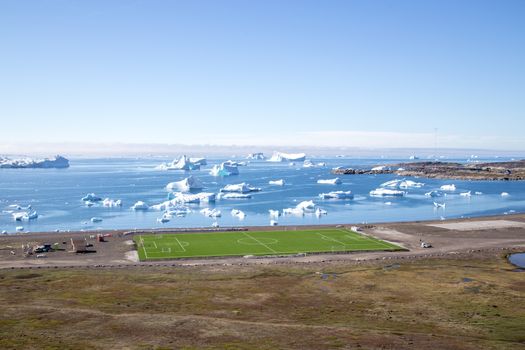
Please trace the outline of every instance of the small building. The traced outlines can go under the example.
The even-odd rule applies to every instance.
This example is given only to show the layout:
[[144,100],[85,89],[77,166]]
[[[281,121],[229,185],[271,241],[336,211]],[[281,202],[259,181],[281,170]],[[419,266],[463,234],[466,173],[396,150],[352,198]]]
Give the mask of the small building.
[[88,253],[95,252],[94,248],[88,247],[86,240],[83,238],[71,238],[72,251],[76,253]]

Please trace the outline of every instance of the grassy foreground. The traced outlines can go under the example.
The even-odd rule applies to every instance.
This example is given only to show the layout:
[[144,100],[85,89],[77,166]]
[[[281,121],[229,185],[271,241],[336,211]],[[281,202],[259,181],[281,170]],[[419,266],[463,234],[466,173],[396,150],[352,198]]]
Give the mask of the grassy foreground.
[[236,256],[251,255],[274,255],[304,253],[329,252],[370,251],[400,250],[400,247],[374,238],[341,228],[333,228],[329,229],[292,230],[284,231],[247,231],[176,234],[154,234],[135,236],[134,240],[137,245],[138,254],[141,261],[148,260],[178,258],[203,257]]
[[312,349],[388,348],[403,349],[525,349],[525,274],[514,272],[501,256],[482,259],[431,260],[389,265],[382,263],[359,265],[329,264],[226,267],[220,266],[181,268],[73,269],[0,270],[0,349],[42,348],[47,349]]

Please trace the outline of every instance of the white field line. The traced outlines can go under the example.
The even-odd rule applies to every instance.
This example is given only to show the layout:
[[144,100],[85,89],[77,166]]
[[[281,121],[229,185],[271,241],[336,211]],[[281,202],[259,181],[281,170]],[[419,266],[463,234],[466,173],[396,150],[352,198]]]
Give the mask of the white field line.
[[158,248],[155,241],[152,241],[156,249],[158,249]]
[[178,239],[178,238],[174,236],[174,237],[178,243],[179,245],[183,250],[183,252],[186,252],[186,250],[179,240]]
[[277,252],[265,244],[261,242],[255,238],[245,232],[243,232],[243,234],[254,240],[271,251],[274,253],[278,253]]
[[144,254],[146,259],[148,259],[147,252],[145,247],[144,240],[142,236],[140,236],[140,237],[143,247]]
[[[381,240],[377,239],[374,240],[369,237],[365,236],[364,235],[362,239],[359,240],[364,241],[371,241],[377,243],[378,243],[383,246],[387,248],[392,249],[393,247],[387,244]],[[345,231],[348,233],[354,233],[353,231],[346,229],[338,229],[344,232]]]
[[328,240],[329,241],[337,242],[338,243],[344,246],[345,248],[347,244],[346,244],[335,239],[324,235],[318,232],[316,232],[316,234],[321,236]]

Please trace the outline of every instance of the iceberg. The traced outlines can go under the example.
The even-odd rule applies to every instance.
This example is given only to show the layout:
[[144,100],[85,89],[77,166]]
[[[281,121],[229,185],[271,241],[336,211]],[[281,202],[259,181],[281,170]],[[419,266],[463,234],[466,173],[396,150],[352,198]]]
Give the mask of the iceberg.
[[237,175],[239,174],[238,167],[233,165],[230,165],[225,162],[218,165],[214,165],[212,169],[210,171],[210,175],[215,176],[226,176]]
[[58,155],[52,158],[36,159],[26,158],[16,159],[12,159],[4,157],[0,157],[0,168],[57,168],[69,168],[69,160],[64,157]]
[[230,166],[237,166],[235,167],[242,166],[247,166],[248,164],[247,162],[241,161],[243,162],[238,162],[230,160],[228,160],[223,163]]
[[222,215],[220,210],[214,209],[204,208],[199,212],[205,216],[210,217],[215,217],[213,218],[220,217]]
[[318,194],[321,199],[351,199],[355,198],[351,191],[333,191],[331,192]]
[[165,223],[169,222],[171,218],[170,217],[169,215],[164,214],[161,218],[157,218],[157,222],[164,224]]
[[190,163],[194,165],[203,166],[207,165],[207,161],[206,158],[190,158]]
[[471,191],[466,191],[468,192],[464,192],[460,193],[460,196],[466,197],[470,197],[471,195]]
[[283,209],[282,213],[285,215],[295,215],[302,216],[306,213],[311,213],[315,212],[317,208],[315,204],[312,200],[308,201],[304,201],[300,203],[294,208],[289,208]]
[[145,202],[141,201],[137,201],[131,208],[131,209],[136,210],[148,210],[149,207],[148,206]]
[[342,182],[339,178],[335,178],[333,179],[320,179],[316,182],[319,184],[323,184],[336,185],[343,183]]
[[434,207],[439,208],[443,208],[443,210],[446,206],[446,203],[442,203],[434,202],[433,201]]
[[389,181],[388,181],[380,185],[380,187],[386,188],[399,189],[420,188],[424,186],[424,183],[421,183],[410,180],[404,180],[397,179]]
[[274,210],[270,209],[269,211],[270,217],[272,217],[276,218],[280,216],[280,212],[278,210]]
[[315,212],[315,214],[318,218],[319,217],[323,215],[327,215],[328,213],[327,211],[319,208],[317,208]]
[[298,153],[294,154],[278,152],[274,152],[274,153],[270,159],[267,160],[270,162],[287,162],[304,161],[306,157],[306,153]]
[[448,184],[446,185],[442,185],[440,188],[440,190],[445,191],[452,192],[456,191],[456,186],[453,184]]
[[505,192],[503,192],[502,191],[501,196],[506,197],[504,196],[509,196],[509,193]]
[[279,223],[275,220],[270,220],[270,226],[277,226],[278,224]]
[[425,196],[430,197],[441,197],[445,195],[443,192],[436,190],[435,190],[425,193]]
[[303,163],[303,167],[306,168],[316,167],[315,166],[310,160],[305,160]]
[[269,183],[271,185],[284,186],[285,182],[283,179],[278,179],[280,180],[270,180]]
[[82,201],[87,202],[97,202],[102,201],[102,198],[98,196],[97,197],[94,193],[90,193],[88,194],[82,198]]
[[231,214],[233,216],[237,217],[241,220],[243,220],[244,219],[246,215],[243,211],[236,209],[232,209]]
[[166,187],[167,190],[172,191],[179,190],[177,191],[185,192],[189,192],[193,190],[200,190],[203,188],[203,184],[198,179],[193,176],[190,176],[180,181],[174,182],[169,183]]
[[177,208],[184,204],[197,204],[202,203],[215,202],[217,196],[213,193],[204,192],[196,194],[191,194],[179,192],[175,192],[170,194],[171,199],[158,204],[152,206],[151,209],[156,210],[168,210],[171,208]]
[[99,223],[103,221],[103,219],[99,217],[93,217],[89,220],[93,223]]
[[246,159],[255,160],[262,160],[266,159],[266,158],[263,153],[259,153],[261,152],[257,153],[250,153],[246,158]]
[[22,226],[18,226],[15,228],[16,232],[20,232],[24,231],[24,227]]
[[398,196],[404,196],[405,192],[404,191],[389,189],[383,188],[380,188],[370,191],[369,195],[373,197]]
[[36,211],[32,211],[30,212],[23,212],[13,213],[12,215],[14,220],[17,221],[26,221],[33,220],[38,218],[38,214]]
[[115,200],[108,198],[106,198],[102,201],[102,205],[105,207],[113,208],[114,207],[120,207],[122,206],[122,202],[119,198],[119,200]]
[[259,188],[253,187],[243,182],[244,183],[236,184],[229,184],[220,190],[220,192],[236,192],[240,193],[257,192],[262,190]]
[[251,195],[247,194],[232,192],[226,193],[221,192],[223,193],[219,193],[218,198],[219,199],[250,199],[251,197]]
[[160,164],[157,168],[159,170],[182,170],[186,171],[193,170],[199,170],[202,163],[206,163],[206,160],[203,158],[194,158],[194,163],[190,158],[185,155],[184,154],[181,158],[173,160],[171,163],[164,163]]

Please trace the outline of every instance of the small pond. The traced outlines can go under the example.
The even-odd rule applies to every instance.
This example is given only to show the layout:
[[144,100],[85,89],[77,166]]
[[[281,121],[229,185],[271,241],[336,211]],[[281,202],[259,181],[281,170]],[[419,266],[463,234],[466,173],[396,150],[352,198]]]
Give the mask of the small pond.
[[509,258],[509,262],[516,266],[520,268],[525,269],[525,253],[516,253],[514,254],[510,254]]

